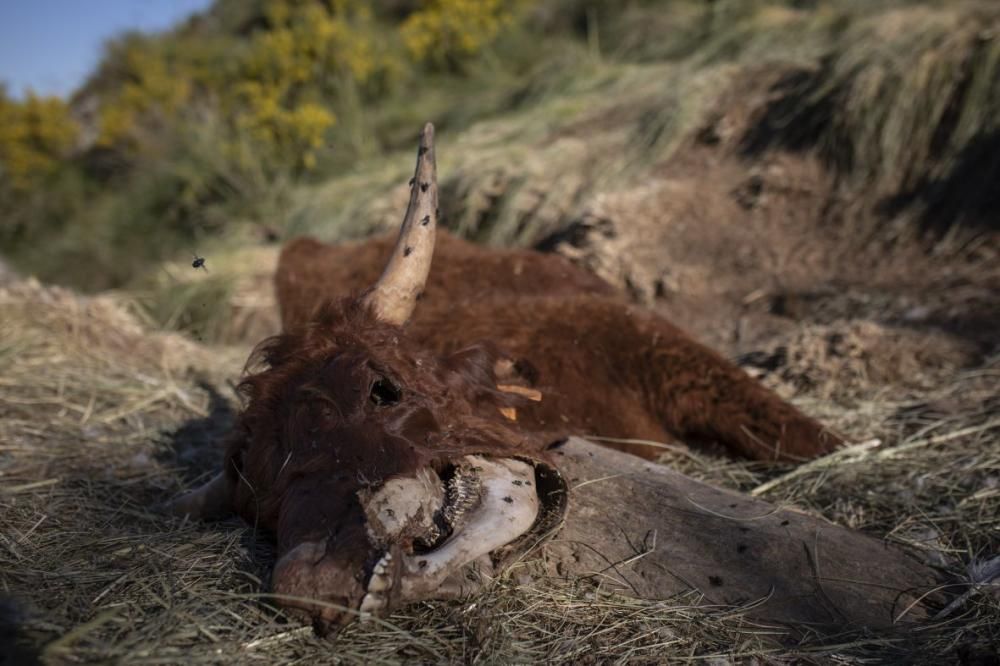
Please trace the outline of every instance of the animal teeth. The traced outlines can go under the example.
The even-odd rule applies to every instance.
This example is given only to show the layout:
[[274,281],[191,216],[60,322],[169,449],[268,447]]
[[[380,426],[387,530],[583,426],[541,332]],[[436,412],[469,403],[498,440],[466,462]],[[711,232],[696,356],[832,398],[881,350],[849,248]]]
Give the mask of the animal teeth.
[[363,598],[359,609],[362,615],[362,620],[369,619],[371,615],[385,607],[385,600],[381,595],[374,593],[368,593]]
[[385,600],[379,593],[389,590],[392,586],[393,581],[388,572],[388,567],[392,561],[392,557],[391,553],[386,553],[375,565],[367,587],[367,593],[363,601],[361,610],[365,612],[364,604],[364,600],[369,598],[369,605],[376,603],[376,600],[380,600],[379,609],[385,605]]
[[373,573],[381,575],[381,574],[385,574],[389,565],[391,564],[392,560],[392,556],[390,552],[387,552],[375,565],[373,568]]
[[428,532],[417,539],[416,543],[420,546],[429,549],[441,538],[442,533],[440,529],[436,524],[432,524]]
[[481,482],[480,475],[474,470],[463,466],[458,468],[453,476],[449,481],[447,489],[448,500],[444,513],[444,517],[447,523],[454,528],[462,516],[480,499],[481,491]]
[[362,620],[370,619],[373,614],[384,609],[388,603],[382,593],[390,589],[393,582],[388,574],[388,567],[392,561],[392,554],[388,551],[375,565],[367,587],[367,592],[363,598],[359,609]]
[[369,592],[382,592],[389,589],[391,586],[391,581],[389,577],[380,573],[379,575],[373,576],[370,581],[367,588]]

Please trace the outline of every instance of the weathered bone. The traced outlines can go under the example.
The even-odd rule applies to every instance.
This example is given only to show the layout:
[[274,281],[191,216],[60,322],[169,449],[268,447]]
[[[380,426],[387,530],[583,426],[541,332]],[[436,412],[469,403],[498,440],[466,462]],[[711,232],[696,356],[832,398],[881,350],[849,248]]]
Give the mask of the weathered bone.
[[477,456],[467,456],[465,461],[477,467],[481,487],[479,504],[465,513],[462,526],[442,545],[430,553],[403,557],[401,578],[396,584],[401,585],[401,599],[408,602],[440,596],[442,586],[449,577],[479,558],[514,541],[532,527],[540,508],[539,498],[533,486],[522,482],[535,479],[533,468],[527,463],[512,459],[493,460]]
[[364,490],[358,493],[360,502],[366,514],[366,521],[369,537],[374,544],[384,548],[390,543],[405,537],[427,537],[437,530],[433,517],[436,511],[440,510],[444,501],[444,488],[440,479],[429,467],[420,470],[416,476],[391,479],[375,492]]
[[438,196],[433,125],[427,122],[421,135],[414,178],[411,182],[410,200],[394,250],[380,278],[363,300],[374,309],[380,320],[399,325],[405,323],[414,310],[418,298],[422,292],[430,269],[434,247],[437,218]]
[[[447,541],[430,553],[403,556],[401,572],[395,581],[390,573],[392,553],[388,552],[375,564],[359,609],[364,615],[372,615],[388,609],[389,591],[398,586],[398,599],[406,603],[431,598],[462,595],[471,592],[473,584],[465,580],[467,564],[478,563],[480,571],[493,572],[488,554],[514,541],[532,527],[540,509],[540,502],[532,483],[524,483],[534,478],[533,468],[527,463],[512,459],[491,460],[480,456],[466,456],[461,462],[449,487],[449,507],[455,531]],[[401,515],[408,512],[408,497],[394,490],[384,496],[394,502],[391,507],[385,501],[379,502],[382,510]]]

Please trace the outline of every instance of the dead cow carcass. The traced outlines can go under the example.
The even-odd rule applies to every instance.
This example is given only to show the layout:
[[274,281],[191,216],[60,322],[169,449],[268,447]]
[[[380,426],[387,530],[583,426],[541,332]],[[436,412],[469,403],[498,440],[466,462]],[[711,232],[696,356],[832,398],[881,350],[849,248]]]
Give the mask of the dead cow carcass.
[[[566,490],[549,446],[573,434],[721,444],[736,455],[763,460],[804,460],[833,450],[842,440],[662,318],[624,301],[597,279],[559,257],[531,252],[480,248],[436,231],[438,197],[432,126],[422,134],[408,209],[395,245],[384,239],[341,248],[301,239],[284,248],[276,280],[285,333],[261,343],[251,360],[252,371],[240,385],[246,401],[228,446],[224,472],[208,485],[174,502],[175,512],[208,515],[230,510],[276,535],[279,559],[271,583],[283,605],[309,615],[320,628],[349,621],[360,613],[382,613],[412,600],[450,596],[468,589],[467,564],[495,570],[557,525],[565,512]],[[438,236],[436,271],[429,269]],[[656,450],[636,446],[632,452],[648,455]]]

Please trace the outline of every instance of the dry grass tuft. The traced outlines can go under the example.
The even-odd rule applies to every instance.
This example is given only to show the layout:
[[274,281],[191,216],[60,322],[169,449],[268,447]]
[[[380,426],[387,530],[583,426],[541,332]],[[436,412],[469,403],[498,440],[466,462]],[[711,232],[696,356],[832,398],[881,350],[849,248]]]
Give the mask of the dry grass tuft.
[[759,126],[744,137],[744,150],[753,155],[770,146],[815,151],[841,176],[847,189],[878,201],[883,212],[896,215],[905,211],[940,234],[955,224],[995,229],[995,196],[988,184],[997,171],[996,147],[1000,125],[996,111],[1000,102],[1000,15],[994,3],[958,2],[942,6],[912,6],[892,8],[855,20],[818,64],[790,74],[774,91],[774,97]]
[[272,278],[280,251],[274,246],[255,246],[251,245],[208,253],[207,261],[208,271],[194,270],[189,261],[164,263],[129,290],[129,298],[139,308],[132,311],[152,326],[163,330],[183,332],[195,340],[220,344],[253,343],[278,332],[280,327],[272,286]]

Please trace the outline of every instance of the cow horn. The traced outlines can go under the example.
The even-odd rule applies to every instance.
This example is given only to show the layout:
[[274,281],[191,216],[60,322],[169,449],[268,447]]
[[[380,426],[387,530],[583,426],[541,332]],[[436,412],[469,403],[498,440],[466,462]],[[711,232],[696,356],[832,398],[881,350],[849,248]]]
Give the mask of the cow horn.
[[411,183],[410,198],[399,236],[391,256],[380,278],[364,297],[364,302],[372,308],[380,320],[397,325],[405,323],[412,313],[424,288],[430,268],[434,249],[438,199],[434,145],[434,129],[432,123],[427,123],[421,134],[414,177]]

